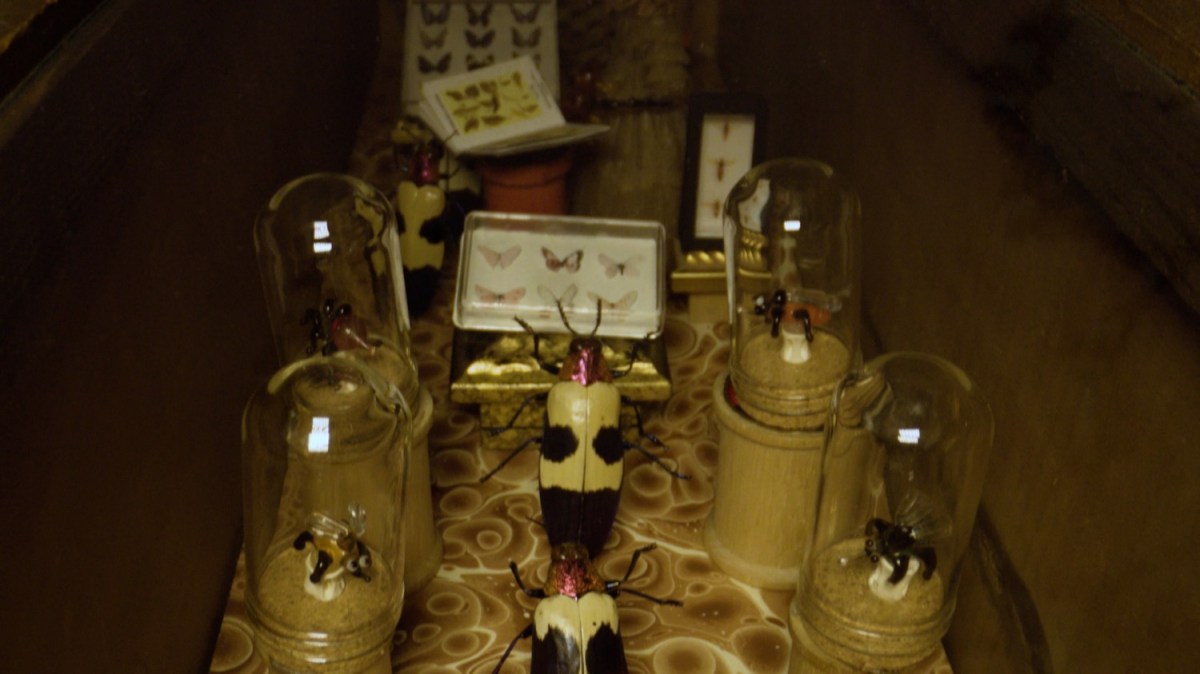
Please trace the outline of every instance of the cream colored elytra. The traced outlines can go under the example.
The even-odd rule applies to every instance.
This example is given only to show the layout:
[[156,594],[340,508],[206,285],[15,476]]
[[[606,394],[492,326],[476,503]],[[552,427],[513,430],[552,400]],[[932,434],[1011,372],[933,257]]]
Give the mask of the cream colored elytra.
[[421,225],[427,221],[440,216],[445,208],[445,192],[435,185],[426,185],[419,187],[411,181],[404,181],[399,184],[395,201],[396,208],[404,220],[404,230],[400,235],[401,259],[405,268],[418,269],[428,266],[440,269],[444,261],[445,243],[433,243],[420,236]]
[[[619,628],[617,604],[613,597],[602,592],[587,592],[577,600],[567,595],[555,595],[541,600],[535,608],[534,625],[536,638],[542,641],[546,640],[552,629],[568,636],[576,642],[581,662],[581,672],[587,674],[586,651],[590,639],[594,636],[601,626],[606,624],[618,635]],[[603,672],[594,672],[593,674],[608,674]]]
[[623,459],[610,464],[601,460],[593,451],[593,444],[599,430],[604,427],[618,428],[621,405],[620,393],[616,386],[607,382],[593,382],[586,387],[574,381],[559,381],[549,392],[546,405],[548,426],[565,426],[573,431],[579,443],[573,456],[562,462],[547,460],[543,449],[543,458],[540,463],[540,483],[543,488],[556,487],[569,490],[586,492],[602,489],[618,489],[622,483]]

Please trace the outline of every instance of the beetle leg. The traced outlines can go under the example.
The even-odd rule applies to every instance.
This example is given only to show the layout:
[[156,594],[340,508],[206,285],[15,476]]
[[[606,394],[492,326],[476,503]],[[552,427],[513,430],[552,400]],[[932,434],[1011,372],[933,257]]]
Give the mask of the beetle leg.
[[630,589],[620,589],[615,591],[619,593],[631,594],[653,602],[659,605],[682,606],[683,604],[680,600],[658,598],[636,590]]
[[502,655],[492,674],[499,674],[503,664],[519,640],[532,637],[534,633],[534,626],[531,622],[519,633],[512,639]]
[[544,362],[540,355],[540,343],[541,337],[533,328],[533,327],[520,317],[514,316],[514,320],[520,324],[532,337],[533,343],[533,347],[532,356],[540,368],[552,375],[558,376],[560,368],[552,364]]
[[624,583],[628,580],[638,560],[643,553],[656,549],[657,545],[653,543],[651,543],[635,550],[631,558],[625,574],[621,581],[618,583]]
[[480,483],[489,479],[522,451],[535,442],[540,444],[542,441],[542,436],[533,436],[526,440],[508,454],[497,466],[480,478]]
[[319,583],[324,573],[332,563],[332,557],[327,553],[323,551],[318,551],[317,560],[309,579],[314,584]]
[[630,399],[622,396],[621,400],[622,404],[627,404],[633,408],[635,415],[636,427],[640,436],[647,438],[651,442],[661,448],[666,449],[665,443],[654,434],[648,432],[644,429],[643,422],[640,412],[640,407]]
[[774,338],[779,336],[781,323],[783,315],[783,311],[781,307],[777,306],[773,306],[770,312],[772,324],[770,335]]
[[668,466],[660,459],[652,454],[645,448],[639,444],[627,441],[623,441],[624,447],[627,451],[633,449],[637,450],[644,454],[649,460],[657,465],[669,474],[679,479],[690,479],[690,475],[685,474],[672,469]]
[[906,554],[889,555],[889,560],[893,563],[894,567],[892,572],[888,579],[889,584],[896,584],[903,580],[907,573],[910,557]]
[[811,320],[808,309],[802,309],[796,310],[795,317],[801,320],[803,324],[806,340],[811,343],[814,339]]
[[297,536],[293,543],[294,550],[302,550],[307,543],[313,541],[313,534],[307,530]]
[[917,548],[914,552],[924,564],[923,577],[926,581],[932,577],[937,565],[937,557],[935,548],[931,547]]
[[545,598],[545,591],[541,588],[535,588],[531,589],[526,587],[520,576],[516,563],[510,560],[509,567],[511,572],[518,586],[524,594],[534,598],[540,599]]
[[613,373],[613,379],[619,379],[629,375],[632,371],[639,355],[647,343],[657,335],[654,331],[646,334],[643,338],[634,342],[627,355],[627,365],[624,371]]
[[525,398],[509,420],[503,427],[493,428],[487,429],[492,436],[498,435],[512,428],[522,412],[529,403],[534,400],[539,398],[546,399],[546,393],[532,395]]

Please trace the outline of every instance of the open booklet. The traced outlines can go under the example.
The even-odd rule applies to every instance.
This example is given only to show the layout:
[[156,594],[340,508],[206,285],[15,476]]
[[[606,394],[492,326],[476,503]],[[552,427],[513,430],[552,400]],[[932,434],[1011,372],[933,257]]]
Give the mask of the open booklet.
[[523,57],[464,73],[426,81],[421,86],[420,116],[451,151],[458,155],[479,155],[504,156],[575,143],[608,130],[604,125],[567,123],[532,59]]

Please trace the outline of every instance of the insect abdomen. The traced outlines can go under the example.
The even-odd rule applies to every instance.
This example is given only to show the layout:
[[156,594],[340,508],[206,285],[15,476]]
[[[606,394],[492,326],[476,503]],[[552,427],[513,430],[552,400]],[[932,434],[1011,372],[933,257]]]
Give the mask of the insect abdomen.
[[616,514],[622,482],[624,449],[619,429],[620,393],[613,384],[598,382],[584,386],[571,380],[554,385],[546,402],[547,415],[543,439],[539,481],[543,518],[550,543],[577,542],[585,545],[593,556],[598,555],[608,537]]

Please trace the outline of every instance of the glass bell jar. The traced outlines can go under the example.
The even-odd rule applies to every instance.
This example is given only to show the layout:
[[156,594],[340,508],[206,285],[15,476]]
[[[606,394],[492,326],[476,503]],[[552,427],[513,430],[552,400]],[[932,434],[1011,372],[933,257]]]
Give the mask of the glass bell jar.
[[337,356],[315,356],[284,367],[248,402],[243,419],[243,505],[248,614],[254,625],[256,643],[274,671],[349,673],[390,671],[390,650],[404,595],[404,540],[400,523],[406,429],[395,390],[378,373],[354,359]]
[[812,546],[803,566],[790,614],[793,641],[792,672],[901,670],[933,656],[949,626],[954,609],[961,562],[969,540],[981,494],[993,436],[992,414],[986,399],[958,367],[935,356],[911,353],[881,355],[844,379],[835,392],[823,452],[822,479]]
[[860,248],[859,237],[860,206],[856,194],[829,166],[811,159],[783,158],[757,165],[741,178],[728,195],[724,213],[729,303],[733,328],[730,377],[740,408],[757,421],[773,427],[792,429],[816,429],[824,422],[831,391],[859,357]]
[[408,463],[404,527],[409,557],[406,580],[409,593],[418,590],[437,574],[442,556],[442,542],[434,524],[429,475],[428,436],[433,410],[432,397],[419,384],[416,366],[410,351],[405,292],[395,214],[385,196],[364,181],[345,174],[322,173],[299,177],[278,189],[256,221],[255,242],[273,336],[281,366],[309,357],[335,354],[356,359],[378,370],[389,384],[397,388],[412,419],[411,451],[403,457]]
[[352,176],[340,174],[312,174],[289,182],[277,191],[255,224],[255,243],[273,334],[281,365],[321,352],[350,351],[380,369],[410,404],[417,399],[418,383],[409,348],[402,272],[397,256],[395,216],[386,198],[377,189]]

